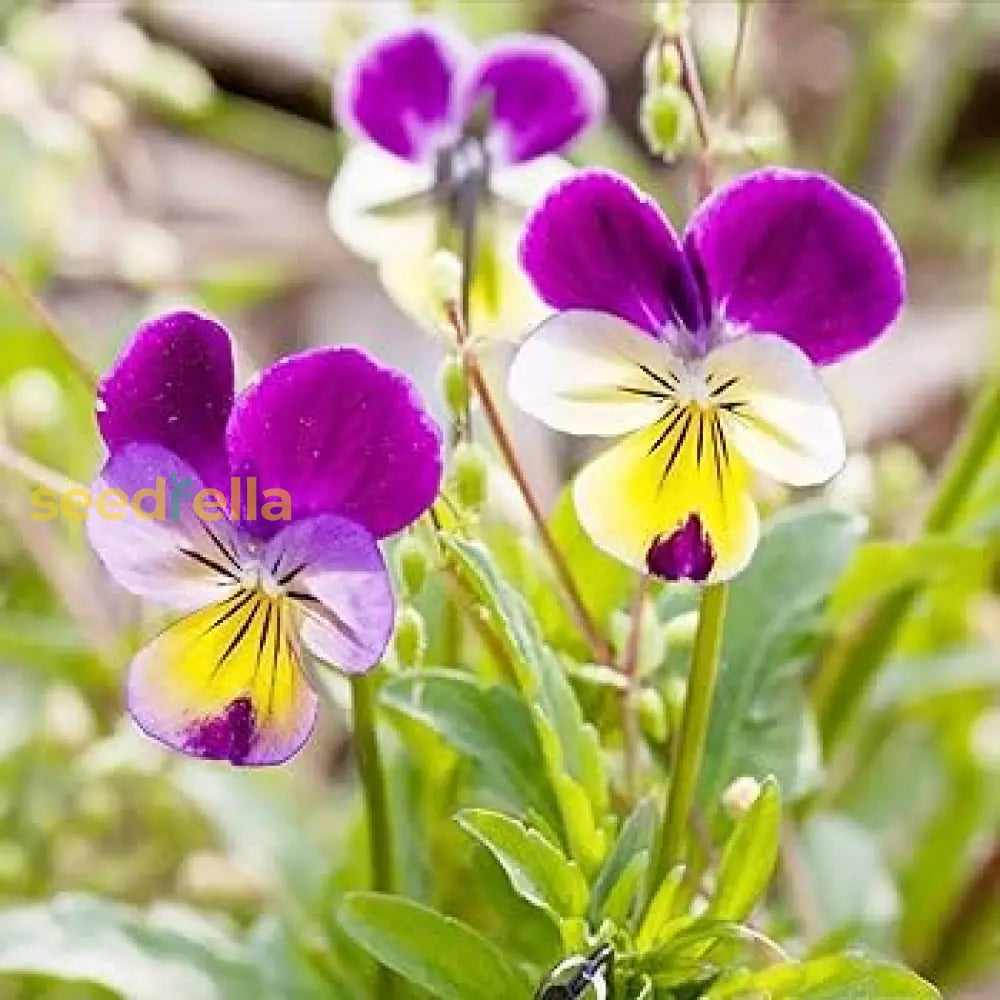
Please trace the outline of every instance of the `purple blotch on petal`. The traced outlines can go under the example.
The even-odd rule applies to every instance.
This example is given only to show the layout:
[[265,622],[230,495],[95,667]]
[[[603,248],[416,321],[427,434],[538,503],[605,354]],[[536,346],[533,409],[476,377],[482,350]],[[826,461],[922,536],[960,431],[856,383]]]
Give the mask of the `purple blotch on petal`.
[[129,444],[158,444],[191,465],[207,485],[221,485],[228,476],[224,448],[225,430],[234,399],[234,372],[232,339],[223,326],[206,317],[190,311],[169,312],[141,325],[120,353],[114,365],[102,379],[98,389],[97,422],[111,456]]
[[701,262],[712,299],[726,319],[760,333],[777,334],[796,344],[817,364],[831,363],[874,342],[897,317],[905,297],[905,272],[901,252],[886,223],[874,208],[823,175],[773,167],[746,175],[706,200],[692,220],[686,237],[687,250]]
[[349,127],[385,150],[406,160],[419,161],[433,155],[435,147],[455,130],[456,83],[461,65],[470,56],[462,41],[429,24],[423,24],[402,32],[397,31],[369,42],[345,67],[336,87],[337,118],[343,126]]
[[503,38],[485,51],[466,93],[463,111],[466,115],[488,94],[492,129],[499,142],[501,158],[507,162],[522,162],[562,149],[603,116],[606,100],[605,87],[601,76],[590,62],[572,47],[558,39],[545,36],[516,35]]
[[521,242],[521,262],[541,298],[556,310],[583,309],[613,313],[655,336],[666,335],[672,326],[697,331],[705,324],[699,292],[676,234],[659,207],[628,180],[607,170],[583,170],[553,188],[528,219]]
[[688,580],[702,583],[710,574],[715,562],[714,550],[697,514],[692,513],[684,524],[667,537],[658,537],[647,554],[647,567],[650,573],[662,579],[670,581]]
[[[385,367],[358,348],[342,346],[304,352],[281,361],[262,372],[236,401],[228,431],[230,463],[235,476],[256,478],[259,494],[277,487],[290,493],[293,520],[327,513],[338,514],[366,528],[379,539],[406,527],[429,507],[438,494],[442,472],[441,434],[408,378],[393,369]],[[248,527],[260,536],[269,536],[288,522],[258,521]]]
[[235,765],[244,765],[249,758],[257,734],[252,701],[249,697],[243,696],[233,700],[219,716],[199,722],[191,727],[185,740],[185,750],[195,756],[216,760],[226,760]]

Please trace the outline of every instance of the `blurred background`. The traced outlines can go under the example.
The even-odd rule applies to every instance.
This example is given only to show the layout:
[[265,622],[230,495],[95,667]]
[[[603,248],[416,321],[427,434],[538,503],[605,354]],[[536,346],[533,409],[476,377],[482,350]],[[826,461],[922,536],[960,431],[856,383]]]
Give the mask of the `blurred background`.
[[[65,0],[0,0],[0,256],[6,273],[36,293],[93,368],[103,370],[139,320],[167,306],[188,302],[221,316],[238,336],[244,375],[283,353],[321,342],[355,341],[413,374],[431,398],[443,348],[394,309],[369,268],[339,246],[326,225],[325,200],[346,143],[330,113],[331,77],[345,52],[368,31],[406,22],[422,4],[379,0]],[[47,970],[105,983],[107,964],[130,971],[139,1000],[244,996],[236,986],[212,994],[192,970],[208,963],[222,979],[230,926],[249,927],[275,976],[271,997],[318,997],[299,981],[317,977],[305,933],[292,948],[287,930],[335,856],[351,858],[357,838],[349,733],[327,712],[321,737],[291,768],[250,775],[166,756],[123,721],[118,684],[131,650],[153,623],[136,603],[100,576],[77,525],[28,520],[26,481],[0,468],[0,999],[101,997],[103,988],[47,979]],[[856,454],[829,492],[833,501],[869,515],[882,536],[905,535],[919,513],[923,486],[953,439],[974,389],[1000,359],[1000,3],[995,0],[757,0],[753,8],[728,172],[773,160],[828,170],[884,209],[906,248],[912,299],[899,328],[875,350],[830,373]],[[1000,830],[1000,661],[977,673],[978,711],[995,706],[978,744],[928,731],[919,718],[885,753],[896,754],[891,788],[876,768],[855,791],[854,812],[863,820],[832,872],[817,844],[813,875],[832,930],[859,925],[921,968],[941,973],[955,997],[1000,997],[1000,862],[977,891],[995,912],[994,929],[970,956],[938,955],[940,941],[961,935],[963,890]],[[651,10],[636,0],[441,0],[432,6],[479,38],[524,28],[559,34],[589,56],[608,80],[611,115],[572,155],[575,162],[608,164],[636,178],[681,222],[691,207],[689,163],[666,165],[646,153],[637,122]],[[0,443],[85,483],[101,462],[90,399],[46,337],[19,289],[0,280]],[[724,91],[737,25],[737,2],[694,0],[694,39],[710,92]],[[538,481],[550,500],[574,459],[536,429],[519,425]],[[128,904],[157,904],[141,933],[158,935],[172,961],[152,969],[139,954]],[[897,802],[922,802],[921,831],[941,834],[933,849],[891,820]],[[1000,609],[988,587],[975,607],[982,636],[1000,643]],[[854,865],[873,889],[859,904],[836,879]],[[102,948],[76,949],[75,925],[101,926]],[[26,906],[69,891],[56,907]]]

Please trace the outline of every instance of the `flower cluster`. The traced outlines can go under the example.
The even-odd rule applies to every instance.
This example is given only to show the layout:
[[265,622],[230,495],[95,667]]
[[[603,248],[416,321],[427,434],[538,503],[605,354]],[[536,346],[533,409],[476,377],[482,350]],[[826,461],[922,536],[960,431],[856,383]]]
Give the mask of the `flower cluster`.
[[[510,397],[525,411],[564,433],[624,438],[585,467],[573,486],[580,523],[598,546],[637,570],[665,580],[724,581],[747,566],[760,531],[751,486],[755,470],[796,487],[823,483],[841,468],[846,453],[842,431],[817,370],[874,342],[897,317],[906,291],[900,250],[877,211],[822,175],[784,169],[760,170],[736,180],[703,203],[679,237],[655,203],[624,178],[604,170],[572,171],[554,155],[601,115],[605,92],[594,69],[564,44],[516,35],[481,51],[442,29],[423,23],[367,44],[346,69],[337,92],[340,119],[361,141],[349,152],[330,194],[330,222],[349,246],[378,263],[386,287],[411,312],[428,318],[438,308],[428,271],[437,248],[456,250],[464,260],[474,333],[520,333],[554,309],[520,346],[509,375]],[[394,598],[377,542],[412,522],[434,502],[442,477],[441,436],[406,379],[351,346],[319,349],[280,361],[235,394],[232,340],[222,326],[192,312],[166,314],[139,329],[99,388],[98,422],[110,455],[94,489],[134,495],[157,481],[186,482],[191,496],[214,491],[216,518],[185,502],[170,519],[150,519],[133,506],[119,519],[89,517],[90,541],[111,573],[127,590],[185,613],[137,655],[127,681],[130,710],[143,730],[180,751],[239,764],[276,764],[299,750],[314,725],[318,705],[310,656],[350,673],[367,671],[380,659],[394,624]],[[226,499],[231,478],[284,492],[290,506],[279,521],[239,509]],[[511,282],[535,290],[518,317],[512,309]]]

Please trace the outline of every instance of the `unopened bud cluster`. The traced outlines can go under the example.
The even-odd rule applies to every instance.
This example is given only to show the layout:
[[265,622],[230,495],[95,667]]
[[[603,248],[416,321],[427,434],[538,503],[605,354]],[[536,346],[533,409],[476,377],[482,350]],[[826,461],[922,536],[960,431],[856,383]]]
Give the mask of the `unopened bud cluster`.
[[640,128],[651,152],[670,162],[687,149],[695,133],[695,113],[690,99],[682,86],[682,67],[677,50],[664,33],[654,38],[647,53],[644,64],[644,91],[640,107]]

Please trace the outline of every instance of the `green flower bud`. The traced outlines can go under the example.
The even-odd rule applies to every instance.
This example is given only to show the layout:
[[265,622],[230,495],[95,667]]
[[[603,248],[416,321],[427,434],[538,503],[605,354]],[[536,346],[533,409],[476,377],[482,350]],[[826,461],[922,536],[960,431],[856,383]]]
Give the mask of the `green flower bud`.
[[654,12],[654,19],[657,26],[663,34],[669,37],[676,37],[687,33],[690,27],[690,21],[689,0],[657,0]]
[[670,731],[670,727],[667,706],[661,693],[654,688],[644,688],[640,693],[638,704],[638,711],[641,730],[649,740],[655,743],[665,743]]
[[489,458],[481,446],[463,441],[455,449],[452,461],[452,479],[459,504],[465,509],[471,512],[478,512],[485,504],[488,493]]
[[458,357],[450,355],[442,363],[438,376],[440,392],[451,416],[460,419],[464,418],[469,402],[470,395],[464,366]]
[[734,780],[723,793],[722,804],[728,815],[734,820],[738,820],[747,814],[759,797],[761,790],[761,783],[751,776],[743,776]]
[[657,38],[652,43],[646,53],[644,64],[645,91],[651,93],[679,83],[681,79],[682,69],[679,55],[673,45],[663,43],[661,39]]
[[644,95],[640,109],[640,126],[645,139],[652,152],[667,161],[672,161],[687,148],[694,134],[695,126],[695,115],[690,99],[685,92],[675,86],[668,86]]
[[427,646],[426,626],[423,617],[418,610],[411,605],[404,605],[397,613],[393,643],[396,656],[400,665],[406,667],[418,667],[423,664]]
[[397,573],[405,597],[412,598],[418,595],[422,590],[426,581],[429,565],[428,555],[424,546],[419,540],[412,535],[406,535],[399,541],[395,552]]

